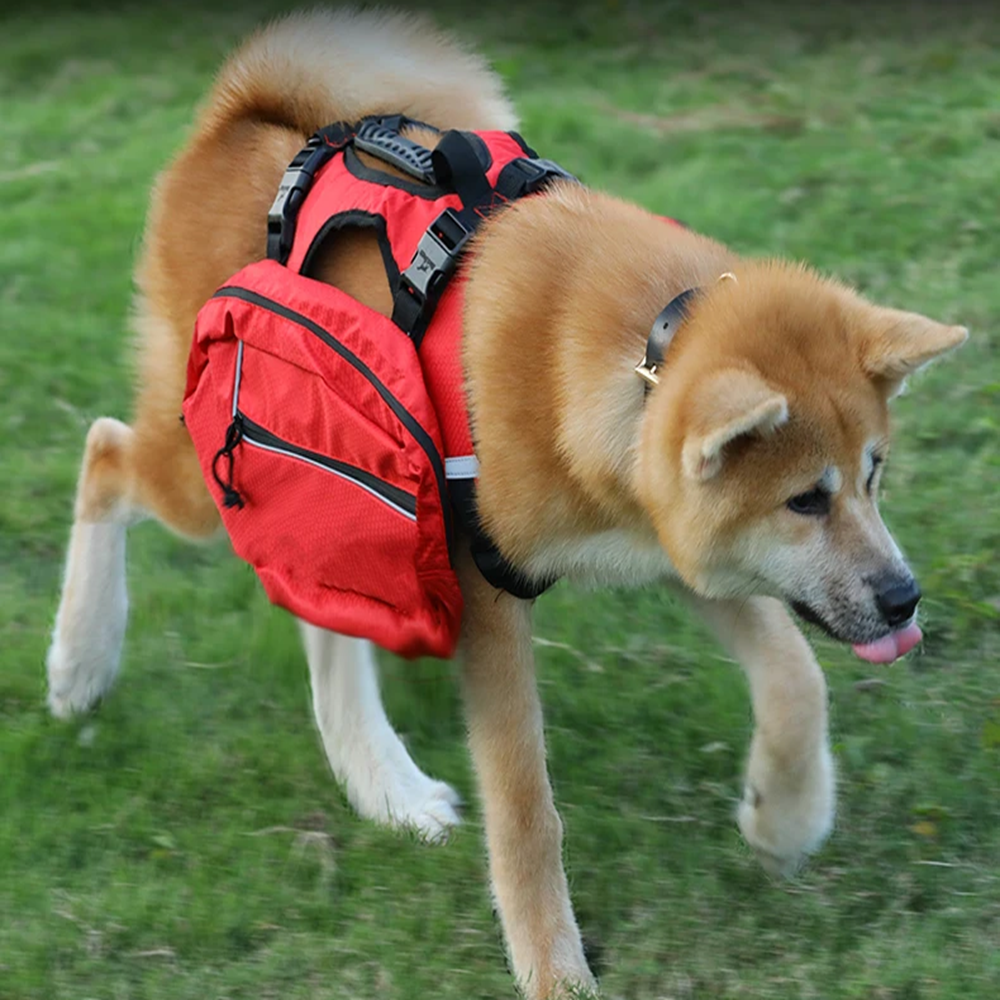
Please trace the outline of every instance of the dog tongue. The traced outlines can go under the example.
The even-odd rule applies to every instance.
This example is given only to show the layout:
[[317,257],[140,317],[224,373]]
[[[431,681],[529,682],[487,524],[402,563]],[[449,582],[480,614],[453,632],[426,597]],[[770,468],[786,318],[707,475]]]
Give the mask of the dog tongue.
[[922,640],[922,633],[920,629],[915,622],[872,643],[855,645],[851,648],[859,658],[873,663],[882,664],[891,663],[914,648]]

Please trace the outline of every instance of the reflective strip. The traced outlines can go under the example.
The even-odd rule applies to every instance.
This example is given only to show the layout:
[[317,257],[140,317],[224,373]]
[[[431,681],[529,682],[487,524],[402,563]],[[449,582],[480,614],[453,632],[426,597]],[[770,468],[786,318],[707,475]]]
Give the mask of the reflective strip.
[[244,433],[241,438],[242,442],[257,448],[285,456],[298,461],[304,462],[349,482],[364,490],[390,508],[412,521],[417,522],[416,513],[405,509],[361,480],[342,471],[316,461],[306,456],[293,451],[263,443]]
[[445,458],[445,474],[447,479],[475,479],[478,475],[478,462],[474,454],[465,456],[449,457]]
[[237,355],[234,382],[232,410],[231,415],[235,419],[238,409],[238,400],[240,388],[243,357],[244,343],[241,339],[238,343],[238,351]]

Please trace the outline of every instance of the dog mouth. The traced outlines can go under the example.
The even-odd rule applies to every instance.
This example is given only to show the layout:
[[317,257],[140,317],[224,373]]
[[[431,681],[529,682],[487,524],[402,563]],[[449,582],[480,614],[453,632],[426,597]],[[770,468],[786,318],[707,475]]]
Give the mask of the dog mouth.
[[859,643],[841,634],[826,621],[815,609],[801,601],[791,601],[791,608],[804,620],[815,625],[836,641],[851,644],[853,652],[862,660],[876,664],[889,664],[910,652],[923,638],[922,633],[914,618],[874,640]]

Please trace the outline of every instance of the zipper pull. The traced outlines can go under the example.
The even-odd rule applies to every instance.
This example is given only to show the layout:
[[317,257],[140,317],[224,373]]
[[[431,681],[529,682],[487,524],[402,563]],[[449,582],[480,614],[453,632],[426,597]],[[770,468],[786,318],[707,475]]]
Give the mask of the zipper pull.
[[[233,475],[234,450],[241,440],[243,435],[243,424],[241,415],[236,414],[227,429],[223,447],[215,455],[212,462],[212,474],[223,495],[223,506],[227,508],[237,507],[241,510],[244,506],[244,500],[238,491],[232,485]],[[223,457],[227,460],[226,480],[222,479],[217,470],[218,463]]]

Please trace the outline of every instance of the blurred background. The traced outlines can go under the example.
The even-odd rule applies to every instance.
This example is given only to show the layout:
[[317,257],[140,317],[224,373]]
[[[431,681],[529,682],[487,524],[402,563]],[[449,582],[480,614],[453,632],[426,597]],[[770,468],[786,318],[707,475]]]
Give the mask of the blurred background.
[[[822,637],[812,637],[829,677],[841,805],[834,837],[795,881],[775,885],[755,866],[732,821],[751,720],[742,676],[665,591],[585,593],[562,583],[537,603],[536,637],[553,775],[577,915],[609,998],[822,998],[991,1000],[1000,994],[1000,367],[997,330],[1000,319],[1000,14],[995,4],[534,3],[428,4],[439,21],[484,49],[508,84],[529,143],[594,186],[625,196],[750,253],[802,258],[882,302],[969,326],[973,339],[895,402],[896,436],[881,506],[923,584],[925,643],[892,669],[871,668]],[[268,604],[250,568],[228,555],[226,543],[190,548],[149,523],[130,532],[131,621],[120,683],[95,714],[67,724],[47,717],[43,669],[86,426],[100,414],[128,417],[130,280],[151,182],[185,140],[195,107],[228,49],[280,3],[8,4],[0,15],[0,959],[0,998],[481,998],[513,996],[488,892],[483,841],[451,664],[383,659],[388,712],[425,770],[456,785],[468,802],[465,825],[440,849],[356,819],[330,776],[311,722],[306,670],[292,619]]]

